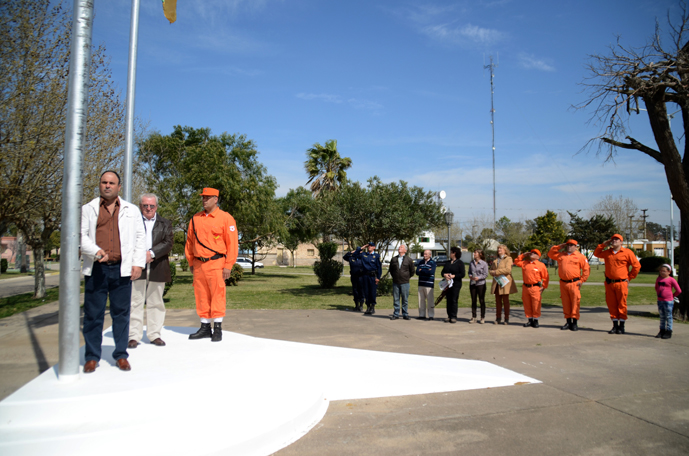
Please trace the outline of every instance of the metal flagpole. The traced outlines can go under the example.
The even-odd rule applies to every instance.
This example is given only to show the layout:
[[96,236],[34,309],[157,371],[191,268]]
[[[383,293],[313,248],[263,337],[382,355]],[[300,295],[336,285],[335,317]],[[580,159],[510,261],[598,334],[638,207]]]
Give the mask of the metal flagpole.
[[126,106],[126,121],[125,150],[123,176],[123,199],[130,202],[132,201],[132,174],[133,152],[133,140],[135,95],[136,81],[136,67],[138,48],[138,38],[139,10],[140,0],[132,0],[132,6],[130,30],[129,56],[128,67]]
[[61,232],[61,247],[59,314],[59,361],[58,380],[67,382],[77,380],[79,376],[80,278],[80,260],[79,256],[82,186],[82,166],[90,71],[93,16],[93,0],[74,0],[74,7],[68,92],[68,103],[64,151],[63,198]]

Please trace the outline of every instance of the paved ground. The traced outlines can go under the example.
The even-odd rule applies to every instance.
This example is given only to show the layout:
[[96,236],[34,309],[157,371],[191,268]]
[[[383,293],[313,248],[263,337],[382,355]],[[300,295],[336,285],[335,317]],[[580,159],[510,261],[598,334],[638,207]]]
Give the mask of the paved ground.
[[[0,298],[12,296],[25,293],[34,292],[35,280],[33,276],[26,276],[24,277],[9,278],[0,280]],[[59,271],[50,270],[52,271],[46,271],[46,288],[53,288],[59,286]]]
[[[333,402],[324,418],[309,434],[277,454],[282,455],[412,455],[416,454],[537,455],[689,455],[689,325],[676,324],[672,340],[656,340],[657,320],[633,316],[628,323],[628,335],[608,335],[609,319],[604,308],[584,308],[580,332],[559,331],[562,321],[560,308],[549,308],[543,313],[541,329],[523,328],[519,323],[524,321],[520,309],[513,313],[511,326],[470,325],[464,321],[454,325],[435,322],[388,320],[387,312],[371,317],[344,311],[268,311],[246,310],[229,312],[224,326],[231,331],[262,337],[354,348],[484,360],[541,380],[542,384],[462,392],[337,402]],[[58,361],[57,303],[0,320],[0,399],[5,397]],[[170,310],[165,324],[172,326],[196,326],[198,321],[193,310]],[[652,305],[632,308],[639,314],[655,310]],[[212,407],[211,397],[202,399],[202,405]]]

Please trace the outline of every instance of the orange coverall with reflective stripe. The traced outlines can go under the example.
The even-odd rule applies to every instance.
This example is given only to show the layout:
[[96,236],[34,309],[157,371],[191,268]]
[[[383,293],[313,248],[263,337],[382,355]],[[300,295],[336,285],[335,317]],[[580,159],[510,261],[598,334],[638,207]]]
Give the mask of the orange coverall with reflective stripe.
[[[542,281],[543,289],[547,289],[549,282],[549,275],[545,264],[537,260],[535,261],[525,260],[523,256],[531,254],[527,253],[520,255],[515,259],[514,264],[522,268],[524,284],[532,285]],[[529,287],[523,285],[522,290],[522,296],[525,314],[527,318],[539,318],[541,314],[541,301],[542,297],[541,288],[537,286]]]
[[638,275],[641,266],[634,253],[630,250],[622,247],[616,254],[612,248],[605,250],[605,244],[599,244],[593,255],[605,261],[605,274],[606,278],[614,280],[622,280],[624,281],[609,284],[606,280],[605,286],[606,296],[606,303],[608,307],[611,319],[616,320],[627,320],[627,309],[628,281],[633,279]]
[[[232,269],[238,255],[238,237],[236,223],[232,216],[218,208],[208,215],[203,211],[193,215],[193,226],[190,220],[185,249],[186,259],[193,268],[193,283],[197,312],[200,318],[217,318],[225,316],[226,306],[226,287],[222,275],[223,269]],[[212,249],[226,257],[203,262],[200,258],[209,258],[215,255]]]
[[[590,267],[584,255],[577,251],[571,254],[559,251],[558,245],[552,247],[548,253],[548,257],[558,262],[558,274],[560,278],[560,288],[564,317],[571,318],[580,319],[580,305],[581,297],[580,286],[588,279],[590,272]],[[565,280],[569,281],[580,277],[579,281],[567,283],[562,281]]]

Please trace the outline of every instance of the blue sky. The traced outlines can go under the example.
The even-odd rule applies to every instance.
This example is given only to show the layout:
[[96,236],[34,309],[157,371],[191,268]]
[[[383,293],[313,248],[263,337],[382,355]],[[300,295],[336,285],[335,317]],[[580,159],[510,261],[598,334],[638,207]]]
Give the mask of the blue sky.
[[[386,181],[403,180],[430,190],[446,190],[446,203],[461,222],[492,214],[492,171],[490,109],[490,72],[483,68],[491,54],[495,59],[495,104],[497,216],[516,220],[535,217],[550,209],[559,212],[589,209],[606,194],[632,198],[640,208],[648,208],[651,222],[670,223],[670,196],[662,166],[637,151],[621,151],[614,163],[606,163],[593,152],[576,154],[600,129],[587,123],[591,113],[573,111],[570,106],[586,99],[579,84],[586,75],[585,65],[590,54],[604,53],[620,34],[623,44],[639,46],[653,33],[656,17],[663,26],[668,10],[676,11],[676,0],[617,0],[564,2],[515,0],[410,2],[387,0],[178,0],[178,21],[171,26],[163,15],[160,0],[141,0],[136,115],[165,135],[176,125],[211,128],[214,133],[242,133],[256,142],[260,160],[278,180],[280,196],[307,181],[303,168],[306,148],[336,138],[340,154],[354,160],[348,177],[362,181],[376,174]],[[95,2],[94,44],[105,43],[117,83],[125,92],[131,1]],[[656,147],[645,118],[632,123],[633,137]]]

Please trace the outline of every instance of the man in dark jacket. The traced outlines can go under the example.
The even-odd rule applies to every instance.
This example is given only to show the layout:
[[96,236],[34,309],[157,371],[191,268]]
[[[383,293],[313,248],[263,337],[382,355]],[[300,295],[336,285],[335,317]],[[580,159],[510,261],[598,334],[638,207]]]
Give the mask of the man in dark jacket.
[[360,255],[355,255],[356,251],[355,249],[354,251],[348,252],[344,255],[343,259],[349,263],[350,267],[350,277],[352,285],[354,305],[355,303],[354,312],[362,312],[365,298],[361,281],[362,281],[363,270],[362,261]]
[[432,321],[434,317],[434,282],[436,270],[436,264],[431,258],[431,250],[425,250],[423,254],[423,259],[419,261],[416,271],[418,278],[419,315],[418,320]]
[[156,195],[148,193],[141,196],[140,206],[146,231],[146,266],[139,279],[132,282],[131,306],[128,348],[136,348],[143,338],[144,303],[147,309],[147,336],[150,342],[157,346],[165,346],[160,333],[164,323],[165,309],[163,298],[165,283],[172,281],[168,256],[172,248],[173,242],[173,235],[171,222],[157,214],[158,199]]
[[407,249],[405,245],[400,245],[398,250],[399,255],[393,257],[390,263],[389,271],[393,281],[393,300],[394,310],[393,314],[390,318],[394,320],[399,318],[400,310],[400,298],[402,302],[401,306],[403,319],[408,320],[410,319],[408,312],[408,301],[410,286],[409,280],[415,273],[414,261],[406,255]]

